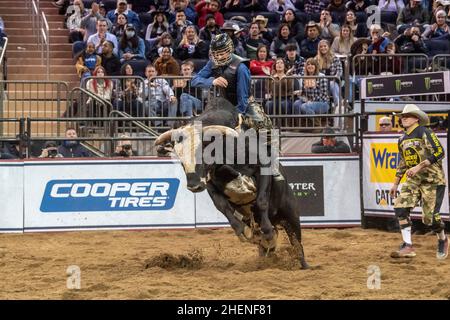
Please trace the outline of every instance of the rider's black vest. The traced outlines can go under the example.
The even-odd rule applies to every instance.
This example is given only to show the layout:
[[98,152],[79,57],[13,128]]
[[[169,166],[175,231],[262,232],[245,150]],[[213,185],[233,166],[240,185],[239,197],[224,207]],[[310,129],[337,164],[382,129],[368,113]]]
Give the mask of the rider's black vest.
[[[232,53],[232,58],[230,63],[225,66],[212,66],[213,77],[217,78],[221,76],[227,80],[228,84],[227,88],[220,91],[219,95],[225,98],[230,101],[234,105],[238,105],[237,88],[237,70],[240,64],[244,63],[248,66],[249,60],[236,55]],[[248,85],[250,86],[250,82]]]

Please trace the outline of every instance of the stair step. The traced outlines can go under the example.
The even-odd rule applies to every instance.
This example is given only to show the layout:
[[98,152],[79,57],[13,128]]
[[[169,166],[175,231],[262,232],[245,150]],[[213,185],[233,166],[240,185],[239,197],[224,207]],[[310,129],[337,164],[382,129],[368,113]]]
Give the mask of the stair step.
[[[27,58],[34,57],[32,58],[41,57],[41,51],[35,50],[20,50],[16,49],[16,46],[13,50],[9,45],[6,53],[6,57],[23,58]],[[51,58],[57,58],[72,59],[72,52],[70,51],[62,51],[58,50],[60,51],[50,51],[49,56]]]
[[[8,67],[17,66],[41,65],[42,63],[42,59],[38,58],[22,58],[10,57],[12,58],[8,58],[7,63]],[[65,65],[66,66],[75,65],[75,62],[70,58],[51,58],[50,61],[50,65],[53,66],[61,66]]]
[[[36,36],[30,34],[28,35],[9,35],[8,33],[8,36],[9,44],[13,45],[18,43],[23,44],[37,44],[38,40]],[[68,39],[68,34],[64,35],[54,35],[50,33],[50,44],[69,44]]]
[[[0,12],[6,12],[9,14],[30,15],[30,9],[29,9],[25,7],[18,7],[16,2],[16,4],[12,7],[6,8],[0,6]],[[49,7],[41,8],[41,10],[47,15],[59,15],[58,11],[59,9],[55,7],[51,6],[53,7]]]
[[[18,92],[25,92],[34,91],[36,92],[41,91],[45,92],[46,91],[59,91],[62,97],[64,91],[70,91],[71,89],[68,85],[73,83],[65,81],[56,82],[52,81],[40,82],[38,80],[29,82],[29,81],[18,80],[14,81],[9,79],[7,86],[7,91],[9,95]],[[79,78],[75,83],[80,84]]]
[[[16,36],[29,36],[33,35],[33,29],[31,28],[7,28],[7,33],[9,37]],[[50,29],[50,32],[49,30],[51,36],[64,36],[67,38],[69,34],[69,29],[60,28],[58,29]]]
[[23,100],[4,100],[3,105],[3,114],[7,113],[14,117],[20,116],[24,112],[45,112],[43,111],[52,112],[58,115],[58,111],[61,115],[65,111],[66,107],[66,100],[56,101],[51,100],[43,101],[31,100],[27,101]]
[[[2,13],[2,17],[5,23],[5,26],[8,27],[8,22],[13,21],[31,21],[31,19],[30,14],[25,12],[21,14],[12,14],[7,11],[4,13]],[[65,20],[63,15],[55,14],[46,15],[47,22],[56,22],[61,23]]]
[[[31,17],[27,16],[26,19],[22,17],[21,20],[14,20],[17,18],[12,18],[11,20],[7,20],[3,17],[5,24],[6,31],[10,28],[33,28],[32,24]],[[64,28],[64,21],[62,20],[60,21],[48,21],[50,31],[52,29]]]
[[63,100],[67,99],[67,95],[66,91],[62,91],[59,93],[55,91],[34,91],[36,90],[30,91],[18,91],[12,90],[14,91],[10,91],[6,92],[8,100],[56,100],[58,99]]
[[[7,65],[8,71],[8,73],[12,73],[37,74],[41,74],[46,72],[48,67],[40,65],[29,66],[12,66],[9,64]],[[50,66],[50,73],[53,74],[68,74],[72,75],[77,73],[76,72],[75,64],[71,64],[67,65],[62,65]]]
[[77,78],[79,80],[78,76],[75,74],[71,75],[67,74],[50,74],[48,80],[46,74],[9,74],[8,76],[8,80],[40,80],[47,81],[45,80],[54,81],[70,81],[75,82]]
[[[22,50],[25,51],[40,51],[41,46],[37,44],[21,43],[10,43],[9,42],[7,51],[9,51],[9,49],[13,49],[21,50],[18,47],[23,48]],[[72,44],[66,43],[50,43],[49,47],[50,51],[66,51],[70,53],[72,52]]]
[[[0,4],[0,10],[5,9],[7,9],[11,7],[17,7],[18,1],[1,1]],[[40,8],[57,8],[52,5],[51,1],[39,1],[39,4]],[[25,2],[24,5],[25,7]]]

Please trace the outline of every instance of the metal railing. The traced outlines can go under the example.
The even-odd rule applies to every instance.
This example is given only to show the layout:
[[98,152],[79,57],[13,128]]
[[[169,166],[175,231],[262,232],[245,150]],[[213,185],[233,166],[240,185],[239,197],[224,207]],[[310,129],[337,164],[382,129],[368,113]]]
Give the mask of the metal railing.
[[49,80],[50,74],[50,36],[49,27],[45,13],[41,11],[39,5],[39,1],[32,0],[29,3],[30,13],[33,29],[33,35],[36,37],[38,49],[41,53],[41,64],[46,67],[46,79]]
[[432,68],[433,69],[429,71],[443,71],[450,70],[450,54],[437,54],[439,55],[435,55],[432,59],[431,66]]

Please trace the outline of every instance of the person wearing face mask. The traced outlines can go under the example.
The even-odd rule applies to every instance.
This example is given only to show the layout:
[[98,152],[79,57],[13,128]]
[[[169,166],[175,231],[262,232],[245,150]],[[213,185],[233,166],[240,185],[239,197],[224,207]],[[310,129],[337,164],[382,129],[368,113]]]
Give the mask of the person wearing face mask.
[[140,59],[145,59],[145,44],[143,39],[137,36],[135,28],[133,24],[127,24],[124,34],[120,40],[119,49],[119,56],[121,63],[131,60]]
[[88,150],[77,140],[72,140],[78,138],[77,131],[73,128],[67,128],[65,134],[66,138],[58,148],[58,154],[61,154],[65,158],[91,157],[92,156]]

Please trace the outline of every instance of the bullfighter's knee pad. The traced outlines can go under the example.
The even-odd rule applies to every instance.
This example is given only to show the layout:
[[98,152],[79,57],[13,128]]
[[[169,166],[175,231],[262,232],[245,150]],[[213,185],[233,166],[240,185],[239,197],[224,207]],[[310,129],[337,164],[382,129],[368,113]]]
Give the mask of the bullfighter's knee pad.
[[410,213],[410,208],[395,208],[395,214],[399,221],[400,227],[402,229],[409,227],[413,224],[411,224]]

